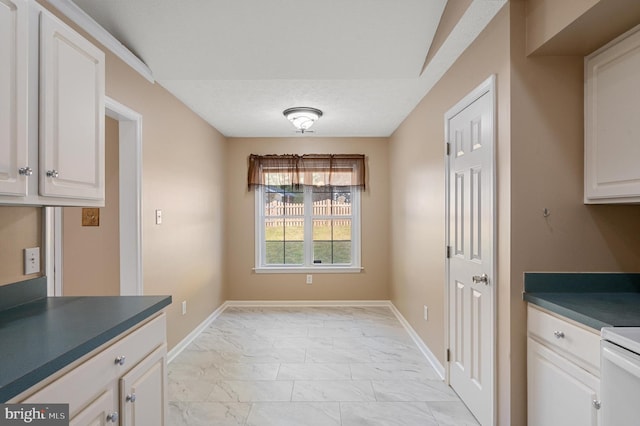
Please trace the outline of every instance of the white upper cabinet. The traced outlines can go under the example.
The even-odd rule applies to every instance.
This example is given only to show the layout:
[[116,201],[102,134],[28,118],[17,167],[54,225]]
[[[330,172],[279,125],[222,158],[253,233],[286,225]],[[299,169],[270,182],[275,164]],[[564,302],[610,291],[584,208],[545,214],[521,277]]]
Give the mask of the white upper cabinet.
[[104,206],[104,146],[105,56],[103,52],[34,1],[22,0],[0,0],[0,204],[27,205]]
[[27,177],[31,172],[28,162],[27,137],[27,65],[28,25],[27,4],[26,0],[0,0],[0,194],[11,196],[27,196]]
[[40,17],[40,195],[100,200],[104,198],[104,53],[59,20],[44,11]]
[[640,203],[640,25],[585,58],[585,203]]

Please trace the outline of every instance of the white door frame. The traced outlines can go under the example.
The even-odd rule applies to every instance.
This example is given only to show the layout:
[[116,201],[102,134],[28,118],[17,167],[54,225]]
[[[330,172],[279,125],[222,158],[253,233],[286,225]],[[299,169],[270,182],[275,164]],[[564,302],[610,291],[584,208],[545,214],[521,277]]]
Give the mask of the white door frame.
[[[105,114],[119,122],[119,205],[120,271],[120,295],[143,295],[142,248],[142,115],[108,97],[105,97]],[[60,297],[63,293],[62,213],[61,207],[45,208],[46,274],[48,278],[48,295]]]
[[[498,287],[497,266],[497,191],[496,184],[497,180],[496,155],[497,125],[497,108],[496,77],[494,73],[469,93],[455,105],[445,113],[444,121],[445,143],[445,153],[449,139],[449,120],[486,93],[490,93],[492,98],[493,144],[493,185],[492,189],[493,229],[493,263],[491,267],[492,287],[492,304],[493,308],[492,323],[491,348],[492,370],[491,382],[492,390],[492,406],[494,425],[497,418],[497,389],[496,384],[497,364],[496,360],[497,346],[497,293]],[[450,181],[449,177],[451,156],[445,154],[445,245],[446,250],[450,240]],[[445,264],[445,331],[446,347],[449,347],[449,335],[451,327],[449,323],[449,290],[448,290],[450,263],[448,255]],[[450,372],[451,362],[445,358],[446,383],[450,384]]]

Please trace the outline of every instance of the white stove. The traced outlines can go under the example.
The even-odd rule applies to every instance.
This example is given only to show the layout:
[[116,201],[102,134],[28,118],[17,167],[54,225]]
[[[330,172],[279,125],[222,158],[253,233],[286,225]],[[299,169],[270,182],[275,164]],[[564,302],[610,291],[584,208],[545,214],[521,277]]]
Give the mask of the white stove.
[[602,339],[609,341],[613,343],[637,354],[640,354],[640,327],[606,327],[601,329],[601,335]]
[[602,426],[637,426],[640,421],[640,404],[637,399],[640,394],[640,327],[606,327],[601,329],[601,414]]

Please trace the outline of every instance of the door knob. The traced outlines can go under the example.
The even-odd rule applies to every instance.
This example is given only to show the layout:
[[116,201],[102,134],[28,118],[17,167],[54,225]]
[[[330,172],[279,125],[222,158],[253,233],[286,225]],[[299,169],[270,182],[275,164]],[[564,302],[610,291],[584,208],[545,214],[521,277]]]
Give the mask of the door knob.
[[118,420],[118,412],[113,412],[108,415],[107,416],[106,420],[109,422],[116,423]]
[[46,172],[46,176],[49,177],[54,178],[58,178],[59,174],[60,173],[56,170],[49,170]]
[[476,275],[472,277],[472,281],[475,283],[483,283],[486,285],[488,285],[488,276],[487,274],[483,274],[479,276]]

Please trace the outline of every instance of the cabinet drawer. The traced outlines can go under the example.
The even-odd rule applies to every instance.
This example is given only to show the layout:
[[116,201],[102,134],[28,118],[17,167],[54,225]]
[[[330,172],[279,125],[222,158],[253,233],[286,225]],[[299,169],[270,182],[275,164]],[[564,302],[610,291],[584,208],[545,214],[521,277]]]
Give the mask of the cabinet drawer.
[[599,377],[600,355],[600,335],[595,331],[590,331],[559,317],[533,307],[529,305],[528,310],[528,328],[530,336],[555,349],[559,349],[565,356],[584,368],[590,371]]
[[[164,313],[123,337],[80,365],[23,401],[23,403],[68,403],[71,418],[104,392],[106,388],[112,387],[118,378],[134,367],[150,353],[165,342],[165,315]],[[115,360],[121,356],[125,357],[122,365]]]
[[[94,368],[111,369],[114,371],[114,377],[119,377],[134,367],[150,353],[163,344],[166,340],[166,326],[165,315],[164,313],[126,336],[109,347],[94,358],[97,361]],[[124,359],[120,364],[115,361],[120,357],[124,357]]]

